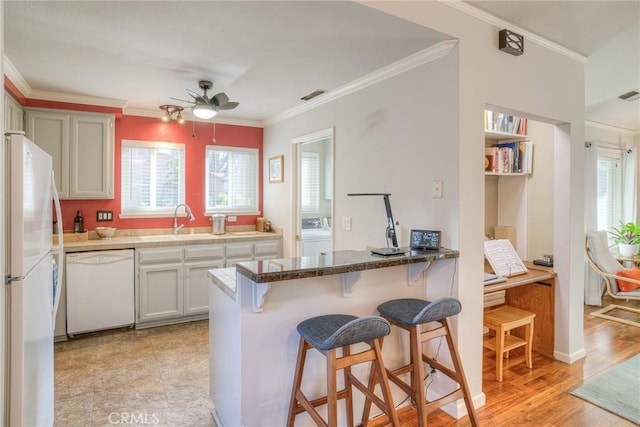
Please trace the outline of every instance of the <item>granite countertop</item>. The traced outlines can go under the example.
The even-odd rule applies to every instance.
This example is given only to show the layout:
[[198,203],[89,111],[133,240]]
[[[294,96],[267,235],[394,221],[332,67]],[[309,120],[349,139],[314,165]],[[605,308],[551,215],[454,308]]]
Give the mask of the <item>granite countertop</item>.
[[264,283],[338,274],[404,265],[414,264],[459,257],[459,251],[442,248],[437,252],[419,253],[408,251],[403,254],[385,257],[371,254],[369,250],[361,251],[349,250],[330,252],[323,255],[242,262],[236,265],[237,272],[257,283]]
[[108,250],[173,246],[197,244],[221,244],[248,241],[270,240],[282,238],[282,234],[274,232],[240,231],[234,231],[219,235],[208,233],[161,234],[141,235],[131,235],[123,234],[117,235],[110,239],[91,239],[83,241],[64,242],[64,252],[78,252],[100,250]]

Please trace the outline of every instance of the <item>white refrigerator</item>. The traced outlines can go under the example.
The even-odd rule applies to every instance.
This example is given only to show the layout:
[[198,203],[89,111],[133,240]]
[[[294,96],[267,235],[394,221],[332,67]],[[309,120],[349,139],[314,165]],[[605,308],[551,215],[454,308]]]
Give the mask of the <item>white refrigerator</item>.
[[[5,260],[6,319],[4,319],[6,343],[5,351],[6,363],[4,391],[4,425],[15,426],[52,426],[54,421],[54,375],[53,342],[55,318],[59,297],[57,290],[58,277],[62,277],[62,217],[53,178],[52,157],[26,138],[23,133],[12,133],[5,136],[5,240],[6,255]],[[53,199],[56,210],[60,246],[52,247]]]

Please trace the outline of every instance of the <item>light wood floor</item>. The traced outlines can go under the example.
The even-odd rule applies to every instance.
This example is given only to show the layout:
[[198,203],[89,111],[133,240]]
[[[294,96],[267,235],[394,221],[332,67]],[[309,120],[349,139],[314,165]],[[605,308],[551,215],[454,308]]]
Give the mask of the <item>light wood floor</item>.
[[[216,427],[210,414],[211,405],[208,395],[208,321],[140,330],[116,330],[92,334],[64,343],[56,343],[56,427],[88,426],[93,427],[120,424],[153,425],[165,427]],[[633,424],[569,394],[585,380],[640,352],[640,328],[589,316],[597,307],[587,307],[585,317],[586,358],[570,365],[534,354],[533,369],[529,370],[522,364],[505,369],[503,383],[497,383],[494,378],[495,363],[492,352],[485,352],[483,390],[486,394],[486,405],[477,411],[482,426],[532,426],[621,427]],[[450,426],[469,426],[468,416],[456,421],[441,410],[429,416],[429,427]],[[418,426],[414,413],[402,411],[403,427]],[[379,418],[375,425],[386,425]],[[640,307],[640,302],[636,301],[631,306]]]
[[[640,353],[640,328],[590,316],[589,313],[600,308],[585,306],[585,345],[588,353],[585,358],[570,365],[534,354],[532,371],[522,364],[505,369],[502,384],[495,381],[495,357],[493,352],[485,350],[483,365],[483,390],[486,395],[486,405],[476,411],[482,426],[512,426],[613,427],[634,426],[635,424],[587,402],[569,394],[585,381],[611,367]],[[454,426],[470,426],[468,415],[458,421],[442,411],[437,411],[428,417],[429,427]],[[415,410],[401,410],[401,427],[413,427],[418,425]],[[617,304],[640,308],[640,300]],[[375,426],[387,425],[381,420]],[[604,301],[607,305],[611,300],[606,297]]]

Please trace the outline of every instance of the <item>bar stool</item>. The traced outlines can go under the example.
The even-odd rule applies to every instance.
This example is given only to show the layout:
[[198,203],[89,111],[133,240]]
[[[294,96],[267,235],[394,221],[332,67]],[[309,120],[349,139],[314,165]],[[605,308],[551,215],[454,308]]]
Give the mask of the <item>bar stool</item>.
[[[381,353],[380,339],[391,332],[389,322],[378,316],[355,317],[350,315],[333,314],[310,318],[298,324],[297,329],[300,335],[300,340],[293,385],[288,415],[288,427],[294,426],[296,415],[306,411],[318,426],[337,427],[337,400],[346,399],[346,412],[348,426],[353,427],[353,413],[352,386],[356,387],[379,407],[392,420],[393,426],[400,426],[390,391]],[[309,348],[315,348],[326,356],[327,364],[327,395],[310,401],[301,390],[301,386],[306,355]],[[372,361],[372,369],[381,379],[382,400],[351,373],[351,366]],[[371,348],[351,355],[350,346],[357,343],[366,343]],[[344,389],[337,391],[337,370],[344,370]],[[328,404],[326,423],[314,408]],[[341,357],[336,356],[338,347],[342,349]]]
[[[530,312],[510,306],[505,306],[485,312],[483,324],[489,329],[495,332],[495,339],[490,338],[483,340],[483,347],[495,351],[496,355],[496,381],[501,382],[503,378],[503,355],[509,359],[509,351],[521,347],[525,347],[524,360],[528,368],[532,369],[532,347],[534,324],[535,313]],[[511,335],[510,331],[519,327],[524,327],[524,338]]]
[[[410,396],[417,409],[420,427],[427,427],[427,414],[463,397],[472,426],[480,426],[477,418],[462,366],[448,323],[448,318],[461,312],[461,304],[457,298],[441,298],[432,302],[419,299],[397,299],[386,302],[378,306],[379,313],[393,325],[409,332],[410,354],[409,364],[392,371],[387,369],[388,378]],[[423,361],[458,383],[460,388],[434,401],[426,401],[425,376]],[[430,340],[445,336],[454,367],[453,369],[443,365],[422,352],[422,344]],[[420,332],[420,325],[430,322],[440,323],[438,327]],[[410,384],[404,381],[398,376],[410,372]],[[366,401],[364,411],[367,418],[370,410],[370,402]],[[376,377],[372,375],[373,380],[368,385],[375,385]]]

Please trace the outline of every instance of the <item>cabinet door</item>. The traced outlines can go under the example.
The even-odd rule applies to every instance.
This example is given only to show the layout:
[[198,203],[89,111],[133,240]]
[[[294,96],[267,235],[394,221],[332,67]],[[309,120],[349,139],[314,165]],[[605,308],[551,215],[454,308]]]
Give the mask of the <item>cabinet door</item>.
[[114,168],[113,164],[114,150],[114,142],[111,118],[107,116],[79,115],[73,115],[71,119],[71,140],[70,197],[77,199],[114,199]]
[[209,286],[208,269],[221,268],[224,266],[224,262],[221,258],[220,260],[193,262],[185,263],[185,270],[184,268],[185,277],[184,314],[188,315],[206,313],[208,312],[209,292]]
[[275,241],[261,241],[254,244],[254,260],[270,259],[275,258],[279,258],[281,253],[280,246],[281,248],[281,241],[277,240]]
[[23,116],[23,110],[20,104],[12,97],[8,95],[5,95],[5,132],[10,131],[22,131],[24,127]]
[[26,134],[28,138],[53,157],[53,166],[56,186],[61,199],[69,199],[69,134],[70,118],[68,114],[37,111],[27,111],[26,116],[26,121],[27,125]]
[[147,265],[139,267],[139,321],[143,322],[181,317],[183,313],[183,297],[184,293],[183,270],[182,264]]
[[235,266],[238,262],[249,261],[253,260],[253,243],[240,243],[236,244],[230,244],[225,247],[225,267],[231,267]]

